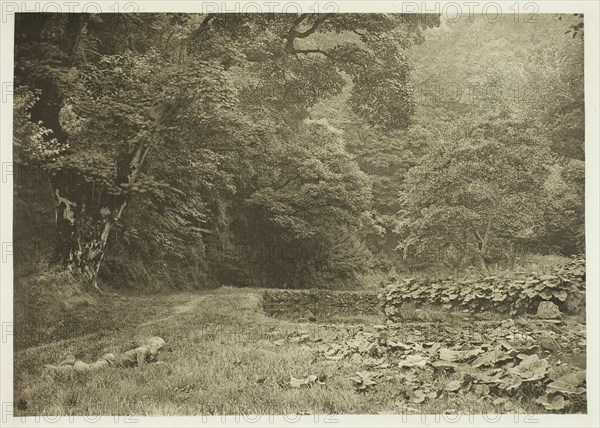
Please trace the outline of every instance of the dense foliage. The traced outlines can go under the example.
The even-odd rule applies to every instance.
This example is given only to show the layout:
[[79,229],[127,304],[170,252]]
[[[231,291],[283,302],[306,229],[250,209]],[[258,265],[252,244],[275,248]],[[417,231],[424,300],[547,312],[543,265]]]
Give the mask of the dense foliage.
[[[177,286],[223,284],[289,287],[346,287],[370,272],[445,266],[456,270],[506,261],[526,252],[570,254],[583,251],[583,27],[578,16],[542,16],[538,24],[442,22],[437,15],[347,14],[262,15],[258,14],[119,14],[99,15],[21,14],[16,21],[14,156],[19,165],[40,170],[43,180],[16,186],[16,221],[32,221],[28,209],[42,200],[42,237],[55,243],[54,262],[95,284],[97,276],[120,287],[130,282]],[[453,88],[457,82],[485,89],[482,96],[450,99],[440,92],[431,97],[426,87]],[[505,87],[515,81],[528,90],[536,87],[535,96],[517,97]],[[564,32],[576,27],[575,37]]]
[[566,312],[579,313],[584,311],[582,305],[585,300],[585,259],[577,256],[568,265],[558,268],[554,273],[543,275],[530,274],[515,278],[491,277],[475,280],[457,280],[452,278],[434,281],[414,278],[402,280],[387,286],[381,296],[385,315],[393,320],[400,318],[405,303],[438,304],[448,308],[470,312],[481,312],[492,311],[500,313],[521,314],[535,314],[541,301],[550,301]]
[[492,25],[483,20],[446,26],[434,31],[431,41],[414,50],[416,66],[415,83],[421,90],[421,104],[415,120],[433,134],[426,152],[404,177],[401,194],[402,204],[395,229],[403,256],[414,263],[440,263],[459,271],[476,263],[486,272],[490,263],[513,259],[520,254],[535,251],[560,253],[566,255],[584,252],[583,190],[584,129],[583,52],[582,32],[575,37],[564,33],[568,23],[579,25],[579,16],[542,15],[532,26],[518,24],[507,18]]

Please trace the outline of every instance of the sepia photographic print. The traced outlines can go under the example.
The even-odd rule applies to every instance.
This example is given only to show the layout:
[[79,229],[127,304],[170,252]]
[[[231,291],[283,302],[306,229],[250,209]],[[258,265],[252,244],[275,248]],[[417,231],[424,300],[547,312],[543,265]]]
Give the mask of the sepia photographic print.
[[591,263],[598,258],[598,4],[593,2],[351,2],[114,2],[2,2],[2,424],[9,426],[99,425],[294,426],[333,424],[341,426],[485,425],[598,426],[598,269]]

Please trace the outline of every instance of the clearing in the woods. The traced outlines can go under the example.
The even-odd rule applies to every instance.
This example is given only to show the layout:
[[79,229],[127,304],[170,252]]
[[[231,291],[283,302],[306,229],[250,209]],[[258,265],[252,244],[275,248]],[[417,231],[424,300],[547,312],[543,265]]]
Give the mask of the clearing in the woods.
[[[333,321],[319,315],[312,323],[302,316],[272,317],[264,312],[261,290],[224,287],[213,291],[193,293],[186,292],[156,295],[108,296],[102,303],[86,304],[77,309],[77,327],[70,330],[57,328],[52,343],[36,343],[35,337],[18,337],[15,355],[15,403],[19,415],[125,415],[299,414],[434,413],[543,413],[547,411],[586,412],[583,372],[585,365],[585,325],[583,320],[569,317],[559,322],[540,321],[528,316],[510,319],[496,315],[474,318],[457,314],[445,317],[438,312],[413,311],[422,318],[389,325],[379,316],[349,317],[346,323],[338,314]],[[79,373],[51,378],[43,373],[42,365],[56,363],[68,353],[90,362],[105,352],[122,352],[143,338],[155,335],[164,336],[168,345],[161,359],[169,365],[130,369],[109,368],[97,373]],[[19,347],[20,339],[29,339],[26,346]],[[104,314],[99,323],[97,313]]]

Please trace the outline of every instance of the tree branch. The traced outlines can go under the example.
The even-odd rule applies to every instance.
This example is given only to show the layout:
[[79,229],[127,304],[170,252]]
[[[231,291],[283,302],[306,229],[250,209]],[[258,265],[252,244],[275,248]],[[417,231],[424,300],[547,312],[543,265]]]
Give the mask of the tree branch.
[[318,17],[313,24],[309,29],[303,32],[294,31],[295,36],[293,37],[298,38],[305,38],[309,36],[315,32],[321,24],[325,22],[328,18],[329,18],[334,15],[332,14],[325,14]]
[[492,224],[492,220],[491,216],[488,220],[486,227],[486,230],[483,237],[481,235],[470,220],[469,221],[472,231],[473,231],[478,242],[478,246],[481,254],[485,254],[488,246],[490,233]]
[[302,22],[308,17],[308,14],[302,14],[297,17],[289,31],[286,40],[286,45],[285,47],[288,52],[293,50],[293,43],[295,36],[297,26]]
[[305,13],[306,14],[300,14],[296,19],[293,24],[291,31],[295,31],[298,26],[299,25],[310,15]]
[[471,220],[469,220],[469,221],[471,228],[475,235],[477,240],[478,240],[479,245],[482,245],[483,243],[483,239],[480,234],[477,230],[473,224]]
[[208,14],[203,20],[199,27],[195,30],[186,38],[180,43],[179,47],[178,56],[179,56],[178,60],[180,64],[184,63],[187,53],[187,47],[192,41],[203,33],[208,29],[208,25],[211,20],[217,15],[214,14]]
[[70,67],[73,67],[76,59],[77,52],[80,48],[81,43],[82,33],[86,23],[85,14],[79,17],[77,33],[73,47],[70,55],[69,64]]
[[192,32],[186,39],[184,43],[187,44],[207,30],[209,22],[216,17],[216,16],[217,15],[212,13],[207,15],[197,29]]
[[298,178],[296,177],[290,177],[281,184],[279,184],[272,186],[273,189],[277,191],[281,190],[291,183],[293,181],[298,180]]
[[490,217],[487,224],[486,231],[483,238],[482,243],[482,247],[481,249],[482,253],[485,253],[489,241],[489,237],[491,229],[492,223],[492,218]]
[[[334,14],[326,14],[320,15],[316,18],[314,22],[310,28],[306,30],[301,32],[297,30],[298,26],[310,15],[306,14],[301,14],[294,22],[287,36],[286,49],[289,53],[302,53],[296,50],[293,45],[296,38],[306,38],[312,34],[316,32],[320,25],[322,25],[326,20],[330,18]],[[308,52],[311,53],[323,53],[323,50],[318,52]]]

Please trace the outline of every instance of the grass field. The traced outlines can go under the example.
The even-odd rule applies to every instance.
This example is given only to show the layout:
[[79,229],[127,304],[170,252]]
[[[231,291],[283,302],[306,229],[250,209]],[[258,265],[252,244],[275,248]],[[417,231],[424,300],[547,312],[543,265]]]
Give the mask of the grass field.
[[[343,340],[349,329],[362,329],[364,325],[296,322],[271,318],[262,312],[260,290],[224,287],[213,291],[150,295],[106,296],[108,308],[100,312],[92,306],[80,310],[103,314],[103,319],[78,315],[78,322],[90,324],[77,326],[75,336],[52,342],[23,347],[15,351],[14,394],[18,415],[165,415],[274,414],[449,413],[492,413],[521,412],[540,413],[541,407],[531,400],[519,401],[510,394],[500,400],[481,395],[443,393],[445,386],[453,380],[452,374],[439,374],[430,380],[432,388],[443,392],[419,405],[407,401],[402,394],[405,378],[397,373],[397,366],[382,370],[376,386],[360,392],[351,378],[366,369],[356,360],[324,358],[322,350],[337,340]],[[167,365],[127,369],[109,368],[100,372],[49,376],[42,369],[43,364],[57,364],[67,353],[85,361],[93,361],[105,352],[124,352],[148,336],[162,336],[168,344],[161,358]],[[290,386],[290,378],[303,379],[315,375],[317,380],[298,387]]]

